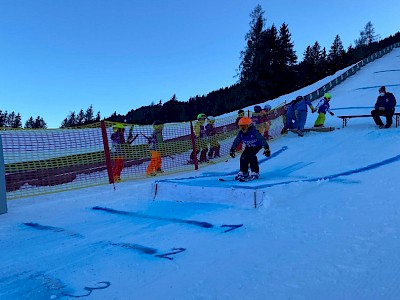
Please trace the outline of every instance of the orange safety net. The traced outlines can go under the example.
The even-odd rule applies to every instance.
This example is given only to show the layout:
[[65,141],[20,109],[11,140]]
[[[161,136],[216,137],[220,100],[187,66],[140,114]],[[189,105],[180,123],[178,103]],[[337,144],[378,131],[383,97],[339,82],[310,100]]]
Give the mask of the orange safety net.
[[[227,159],[233,141],[238,130],[235,116],[206,120],[202,123],[197,121],[192,122],[145,125],[124,124],[104,121],[86,126],[63,129],[6,129],[1,131],[4,157],[7,199],[11,199],[77,189],[129,180],[138,179],[197,169]],[[279,137],[283,128],[282,115],[285,108],[281,107],[267,113],[262,125],[256,125],[268,140]],[[251,111],[245,114],[251,116]]]

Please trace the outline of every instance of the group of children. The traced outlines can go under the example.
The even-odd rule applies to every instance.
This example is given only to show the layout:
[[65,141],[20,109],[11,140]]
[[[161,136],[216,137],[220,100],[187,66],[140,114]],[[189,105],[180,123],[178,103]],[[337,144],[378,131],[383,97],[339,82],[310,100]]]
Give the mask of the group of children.
[[[113,132],[111,135],[112,146],[111,151],[114,157],[112,171],[114,182],[121,182],[121,175],[124,165],[124,157],[126,154],[126,146],[134,142],[138,136],[138,133],[133,137],[133,126],[130,128],[127,140],[125,140],[125,126],[119,123],[113,124]],[[146,170],[146,176],[154,176],[162,172],[162,156],[164,151],[162,134],[163,124],[159,120],[153,122],[153,134],[149,137],[142,134],[148,141],[151,157],[150,162]]]
[[[207,117],[204,113],[197,114],[197,120],[193,128],[194,135],[195,149],[191,152],[190,157],[189,163],[191,164],[195,163],[195,156],[200,153],[198,162],[203,163],[207,162],[211,159],[220,157],[220,145],[216,136],[217,133],[215,125],[215,118],[211,116]],[[210,148],[208,148],[208,144],[210,144]],[[207,124],[204,123],[207,121]]]
[[[243,110],[238,110],[238,116],[235,123],[239,130],[230,149],[230,156],[235,158],[235,153],[242,150],[242,144],[246,145],[240,157],[240,170],[235,178],[238,180],[255,179],[259,179],[259,166],[257,157],[257,153],[264,148],[263,154],[267,157],[271,156],[268,140],[272,138],[269,134],[271,123],[268,117],[268,113],[271,109],[271,105],[265,105],[264,110],[258,104],[254,108],[254,112],[251,117],[246,117]],[[220,145],[216,137],[217,131],[215,125],[215,118],[211,116],[207,116],[203,113],[197,114],[197,120],[193,128],[195,148],[190,155],[190,159],[189,163],[194,163],[196,157],[199,152],[200,156],[198,162],[202,163],[214,158],[220,157]],[[299,136],[303,136],[304,128],[307,116],[307,107],[309,107],[313,113],[318,111],[318,116],[314,125],[316,127],[324,126],[325,116],[328,111],[332,116],[333,114],[330,109],[331,94],[326,93],[315,108],[311,103],[311,101],[300,95],[286,106],[286,120],[284,130],[292,129],[296,130]],[[148,140],[151,156],[150,162],[146,171],[146,176],[152,176],[156,175],[162,171],[162,157],[165,150],[163,144],[163,134],[162,136],[163,124],[159,121],[153,122],[153,134],[149,137],[145,136]],[[121,173],[124,164],[122,148],[124,144],[131,144],[138,136],[133,137],[132,132],[132,126],[126,142],[124,136],[125,127],[121,124],[117,124],[113,127],[114,131],[111,137],[113,145],[114,162],[113,171],[114,182],[121,181]]]

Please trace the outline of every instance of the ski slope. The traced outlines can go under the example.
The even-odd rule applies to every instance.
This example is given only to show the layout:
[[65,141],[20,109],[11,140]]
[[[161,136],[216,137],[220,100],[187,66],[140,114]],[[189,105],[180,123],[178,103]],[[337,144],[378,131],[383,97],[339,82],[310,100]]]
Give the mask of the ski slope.
[[[259,156],[262,179],[248,183],[220,182],[217,178],[233,176],[239,166],[239,157],[188,173],[120,183],[115,191],[109,186],[10,201],[8,205],[9,213],[0,216],[0,299],[174,299],[178,300],[199,299],[400,299],[400,185],[400,128],[377,129],[371,118],[351,119],[344,129],[339,118],[328,115],[325,125],[339,128],[332,132],[309,132],[302,138],[292,133],[269,143],[273,154],[269,160]],[[371,63],[331,91],[331,107],[334,114],[368,113],[374,105],[382,84],[400,100],[400,49],[394,49],[391,53]],[[306,126],[311,127],[318,115],[309,113]],[[260,201],[259,208],[253,208],[254,192]]]

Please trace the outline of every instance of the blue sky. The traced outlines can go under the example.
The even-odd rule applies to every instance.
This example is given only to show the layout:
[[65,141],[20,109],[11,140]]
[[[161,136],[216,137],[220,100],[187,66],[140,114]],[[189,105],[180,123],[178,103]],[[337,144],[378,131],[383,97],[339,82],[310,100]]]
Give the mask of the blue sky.
[[67,1],[39,0],[0,0],[0,110],[20,112],[24,123],[29,116],[42,116],[50,128],[58,127],[66,116],[72,111],[86,110],[92,103],[95,112],[100,111],[103,118],[115,112],[122,114],[151,102],[168,101],[175,93],[179,101],[186,101],[192,96],[201,95],[234,84],[236,71],[240,61],[240,52],[245,46],[244,35],[249,31],[250,13],[258,3],[265,11],[267,27],[274,23],[278,28],[284,21],[288,24],[298,57],[302,59],[305,48],[317,41],[329,50],[335,36],[339,34],[346,48],[357,38],[367,22],[371,21],[377,33],[384,38],[400,30],[399,1],[385,1],[385,5],[377,5],[377,1],[337,1],[333,2],[297,1],[210,0],[198,1],[177,0],[165,1],[146,0],[140,1],[71,0]]

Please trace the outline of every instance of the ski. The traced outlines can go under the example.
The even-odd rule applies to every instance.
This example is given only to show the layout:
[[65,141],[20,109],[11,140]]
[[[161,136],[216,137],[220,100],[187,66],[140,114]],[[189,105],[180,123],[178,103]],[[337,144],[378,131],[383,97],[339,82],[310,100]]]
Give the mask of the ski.
[[229,182],[238,181],[235,179],[231,179],[219,178],[219,181],[225,182]]
[[238,179],[231,178],[227,179],[223,178],[219,178],[219,181],[224,182],[235,182],[233,181],[246,182],[256,180],[257,180],[257,178],[253,178],[249,177],[248,178]]
[[255,180],[259,179],[258,178],[248,177],[247,178],[239,179],[240,182],[247,182]]

